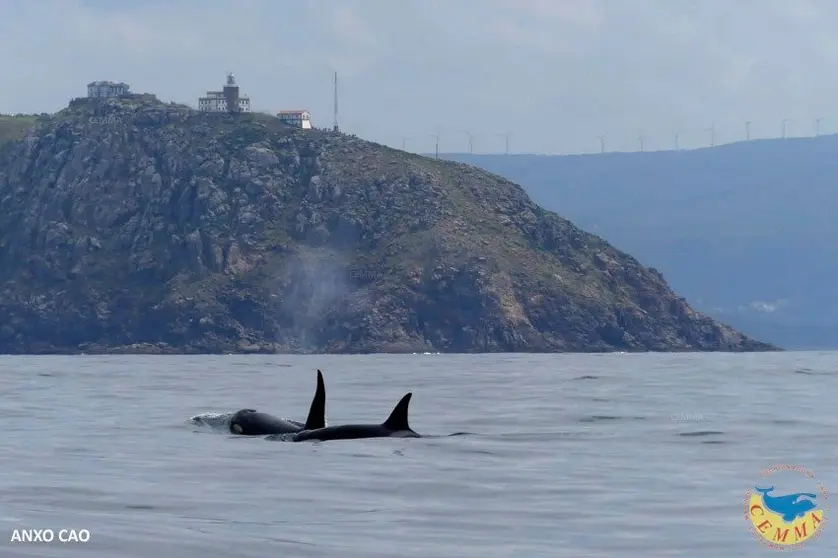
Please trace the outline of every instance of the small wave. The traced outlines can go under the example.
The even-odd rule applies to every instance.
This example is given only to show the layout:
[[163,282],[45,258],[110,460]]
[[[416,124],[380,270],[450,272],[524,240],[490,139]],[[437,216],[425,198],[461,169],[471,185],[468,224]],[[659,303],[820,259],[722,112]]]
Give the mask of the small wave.
[[272,434],[265,437],[264,439],[268,441],[289,442],[294,442],[294,434]]
[[619,420],[623,418],[618,416],[598,415],[594,415],[590,416],[579,418],[579,422],[587,423],[591,422],[595,422],[613,420]]
[[795,419],[775,419],[770,421],[771,424],[782,425],[797,425],[804,424],[804,421],[799,420]]
[[493,435],[488,437],[488,439],[501,440],[505,442],[526,443],[535,441],[540,442],[562,439],[566,439],[575,436],[581,436],[585,434],[565,431],[543,431],[541,432],[532,432],[502,433]]
[[724,435],[726,433],[719,431],[695,431],[689,432],[678,433],[677,436],[688,437],[714,436],[720,435]]
[[435,439],[455,437],[470,436],[478,436],[475,433],[462,431],[458,431],[450,434],[422,434],[420,439]]
[[813,370],[809,368],[801,368],[796,370],[795,368],[794,373],[798,374],[818,376],[829,376],[834,374],[832,372],[822,371]]
[[605,421],[620,420],[646,420],[648,417],[640,416],[621,416],[599,415],[593,415],[589,416],[583,417],[577,421],[583,423],[588,423]]
[[573,380],[596,380],[601,378],[599,376],[589,375],[581,375],[583,376],[574,377]]
[[200,413],[190,418],[188,422],[193,426],[197,427],[201,430],[223,432],[228,433],[231,420],[235,412],[226,412],[224,413]]

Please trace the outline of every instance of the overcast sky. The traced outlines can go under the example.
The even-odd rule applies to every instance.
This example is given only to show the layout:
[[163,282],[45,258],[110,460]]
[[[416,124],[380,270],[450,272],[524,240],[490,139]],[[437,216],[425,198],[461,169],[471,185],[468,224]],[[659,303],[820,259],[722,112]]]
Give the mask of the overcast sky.
[[126,81],[135,92],[153,92],[163,99],[195,105],[206,89],[218,90],[231,70],[256,110],[309,108],[318,127],[332,125],[332,71],[339,72],[340,127],[365,138],[400,148],[404,139],[409,151],[434,151],[434,133],[440,133],[440,151],[468,151],[468,131],[474,135],[474,152],[501,152],[508,132],[511,152],[572,153],[599,151],[602,133],[608,149],[636,150],[642,133],[646,150],[671,148],[678,130],[682,149],[707,145],[714,125],[717,144],[742,139],[749,119],[753,137],[778,137],[785,118],[789,136],[812,134],[817,116],[824,134],[838,131],[838,5],[835,0],[241,0],[0,0],[0,46],[4,75],[0,84],[0,112],[54,112],[85,92],[87,82],[101,79]]

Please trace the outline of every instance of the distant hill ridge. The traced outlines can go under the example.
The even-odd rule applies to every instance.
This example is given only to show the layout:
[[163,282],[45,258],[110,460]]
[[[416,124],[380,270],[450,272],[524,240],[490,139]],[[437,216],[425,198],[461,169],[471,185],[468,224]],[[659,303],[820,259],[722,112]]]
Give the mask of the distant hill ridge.
[[838,135],[827,135],[814,138],[755,140],[696,150],[561,156],[444,154],[444,158],[472,164],[521,184],[537,203],[557,212],[637,257],[642,263],[659,268],[673,288],[701,310],[752,335],[789,348],[838,348],[838,218]]

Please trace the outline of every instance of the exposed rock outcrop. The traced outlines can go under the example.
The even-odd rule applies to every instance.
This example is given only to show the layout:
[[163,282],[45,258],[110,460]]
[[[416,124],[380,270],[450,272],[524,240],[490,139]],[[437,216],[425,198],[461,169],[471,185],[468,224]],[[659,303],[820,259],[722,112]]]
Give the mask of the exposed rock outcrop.
[[0,353],[98,352],[390,352],[449,351],[772,350],[700,314],[670,290],[660,274],[532,202],[520,187],[476,168],[420,157],[334,132],[295,130],[264,114],[203,114],[147,95],[105,100],[79,99],[21,139],[0,145]]

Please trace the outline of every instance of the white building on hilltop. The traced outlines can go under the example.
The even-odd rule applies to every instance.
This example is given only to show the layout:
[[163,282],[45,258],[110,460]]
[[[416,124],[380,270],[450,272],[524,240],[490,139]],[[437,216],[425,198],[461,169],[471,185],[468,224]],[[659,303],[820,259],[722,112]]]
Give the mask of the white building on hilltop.
[[[251,112],[250,98],[239,94],[239,88],[235,81],[234,75],[230,72],[227,77],[227,82],[222,91],[207,91],[206,96],[199,98],[198,105],[199,111],[208,112]],[[238,110],[229,110],[229,106],[237,107]]]
[[129,93],[129,85],[125,83],[118,83],[107,81],[95,81],[87,84],[87,96],[90,98],[97,98],[114,97],[127,94]]
[[312,129],[311,116],[307,110],[282,110],[277,115],[282,122],[303,129]]

